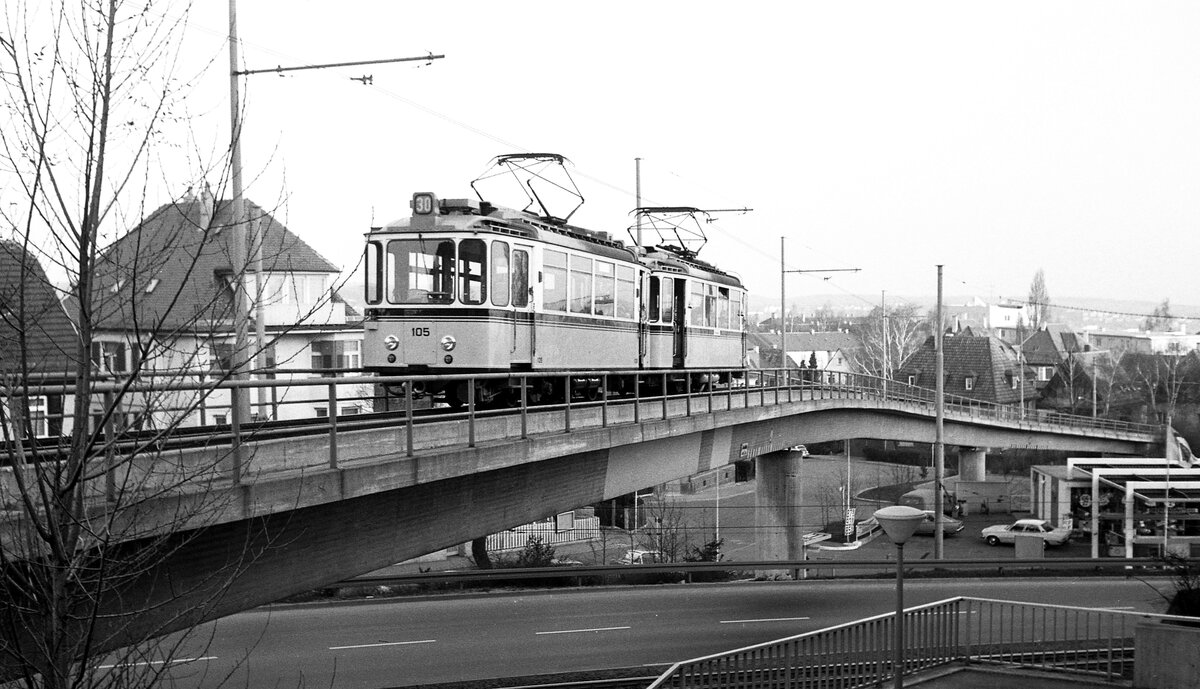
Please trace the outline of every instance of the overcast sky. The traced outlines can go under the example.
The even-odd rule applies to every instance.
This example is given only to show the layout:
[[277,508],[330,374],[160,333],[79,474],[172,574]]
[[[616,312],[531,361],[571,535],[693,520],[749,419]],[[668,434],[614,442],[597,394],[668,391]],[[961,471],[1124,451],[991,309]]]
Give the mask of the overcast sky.
[[[545,151],[566,154],[587,202],[571,221],[625,237],[634,201],[636,156],[642,158],[643,204],[754,209],[752,213],[718,215],[701,257],[741,276],[755,295],[779,295],[780,237],[786,237],[788,269],[861,268],[861,273],[789,276],[788,294],[933,295],[938,262],[945,265],[946,293],[1024,298],[1036,269],[1044,268],[1051,298],[1091,296],[1197,303],[1193,263],[1200,250],[1200,7],[1197,2],[524,2],[241,0],[237,13],[245,68],[445,54],[440,61],[247,77],[244,162],[248,196],[266,208],[285,201],[284,222],[339,266],[355,263],[367,227],[407,215],[411,192],[429,189],[444,198],[472,195],[469,184],[498,153]],[[195,61],[214,60],[187,103],[196,138],[228,136],[226,3],[206,2],[193,13],[188,52]],[[371,86],[350,79],[372,74]]]

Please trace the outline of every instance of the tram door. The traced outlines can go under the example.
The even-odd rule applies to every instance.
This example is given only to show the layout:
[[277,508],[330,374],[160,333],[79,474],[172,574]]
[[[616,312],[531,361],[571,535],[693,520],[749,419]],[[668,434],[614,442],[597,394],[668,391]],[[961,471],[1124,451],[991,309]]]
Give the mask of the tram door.
[[536,354],[536,337],[533,313],[532,287],[530,280],[530,257],[532,253],[532,246],[517,244],[513,247],[511,261],[512,355],[512,363],[532,363]]
[[686,324],[688,315],[686,281],[682,279],[671,279],[674,284],[673,297],[673,317],[672,321],[673,339],[673,367],[678,368],[685,367],[687,350],[686,333]]

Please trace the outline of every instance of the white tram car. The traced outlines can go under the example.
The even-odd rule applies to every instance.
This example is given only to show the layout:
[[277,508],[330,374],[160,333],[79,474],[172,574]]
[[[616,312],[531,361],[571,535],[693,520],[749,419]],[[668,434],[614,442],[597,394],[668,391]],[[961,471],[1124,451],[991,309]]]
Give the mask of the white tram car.
[[[365,368],[386,375],[429,375],[612,370],[631,373],[608,378],[611,394],[630,392],[640,370],[671,369],[670,386],[709,384],[717,381],[695,375],[688,369],[740,368],[745,360],[745,291],[740,280],[696,259],[684,250],[668,246],[640,249],[556,219],[471,199],[439,199],[431,192],[413,194],[412,215],[366,234],[366,299],[363,359]],[[515,377],[480,381],[474,395],[478,405],[517,404],[519,380]],[[418,394],[437,395],[455,407],[467,400],[466,382],[430,382],[413,390]],[[560,400],[568,393],[555,378],[530,378],[530,402]],[[598,379],[573,378],[571,394],[596,399],[601,393]],[[641,383],[653,392],[661,389],[662,376],[646,376]]]

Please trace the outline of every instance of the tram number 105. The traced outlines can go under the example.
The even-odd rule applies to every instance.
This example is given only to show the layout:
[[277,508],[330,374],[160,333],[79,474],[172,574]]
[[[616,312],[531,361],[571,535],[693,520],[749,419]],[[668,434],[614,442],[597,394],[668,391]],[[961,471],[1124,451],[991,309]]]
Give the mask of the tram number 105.
[[414,337],[430,337],[430,327],[413,327],[411,330],[411,335]]

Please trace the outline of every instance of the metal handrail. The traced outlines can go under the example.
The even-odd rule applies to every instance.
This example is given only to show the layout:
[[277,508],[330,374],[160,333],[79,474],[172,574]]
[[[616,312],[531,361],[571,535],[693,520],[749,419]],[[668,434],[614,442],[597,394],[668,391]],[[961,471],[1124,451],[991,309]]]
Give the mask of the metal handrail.
[[1196,620],[1178,616],[1018,602],[961,596],[905,609],[902,618],[906,642],[899,668],[893,662],[895,613],[887,613],[819,630],[675,663],[647,689],[718,686],[728,689],[744,687],[822,687],[836,689],[876,685],[899,674],[906,675],[953,663],[993,663],[1032,669],[1082,673],[1109,681],[1131,677],[1136,660],[1131,653],[1135,626],[1147,621],[1192,622]]
[[[742,407],[783,405],[800,401],[851,399],[900,404],[932,415],[934,391],[863,374],[806,370],[714,368],[687,373],[704,375],[709,382],[721,376],[730,382],[722,395],[714,395],[711,382],[698,391],[689,389],[682,395],[669,393],[667,378],[682,373],[676,369],[524,372],[520,374],[453,374],[430,376],[356,376],[261,380],[229,380],[212,383],[175,381],[166,385],[134,381],[98,383],[93,390],[103,399],[111,399],[116,391],[137,392],[193,391],[205,394],[224,389],[326,387],[330,416],[324,421],[330,441],[327,467],[338,468],[337,434],[349,420],[336,414],[340,388],[373,385],[399,386],[406,391],[404,405],[405,453],[414,456],[414,416],[410,382],[454,383],[466,380],[468,390],[474,390],[476,381],[518,379],[522,390],[533,380],[562,377],[567,391],[570,377],[594,377],[606,380],[614,376],[632,376],[657,381],[663,388],[661,397],[643,397],[635,384],[633,398],[614,398],[606,390],[599,401],[530,407],[523,399],[520,405],[521,439],[529,437],[529,415],[549,412],[562,414],[560,431],[569,433],[585,427],[575,419],[599,405],[602,427],[613,423],[609,412],[619,405],[633,405],[633,423],[641,423],[647,416],[665,419],[672,415],[671,401],[682,398],[683,415],[734,410],[736,400]],[[1018,409],[951,395],[945,400],[948,418],[965,417],[973,422],[996,422],[1028,429],[1057,430],[1064,428],[1157,436],[1163,434],[1163,427],[1054,413],[1039,413],[1020,418]],[[229,435],[223,436],[234,448],[239,448],[256,433],[257,426],[245,419],[233,418]],[[468,395],[467,407],[459,418],[466,418],[468,447],[476,444],[476,426],[486,414],[481,412],[474,395]],[[31,386],[17,392],[34,394],[70,390],[69,386]],[[241,462],[234,460],[231,479],[242,480]],[[743,395],[733,396],[737,387],[743,388]],[[231,408],[231,417],[237,417],[237,406]],[[355,392],[353,399],[363,399],[363,394]]]

